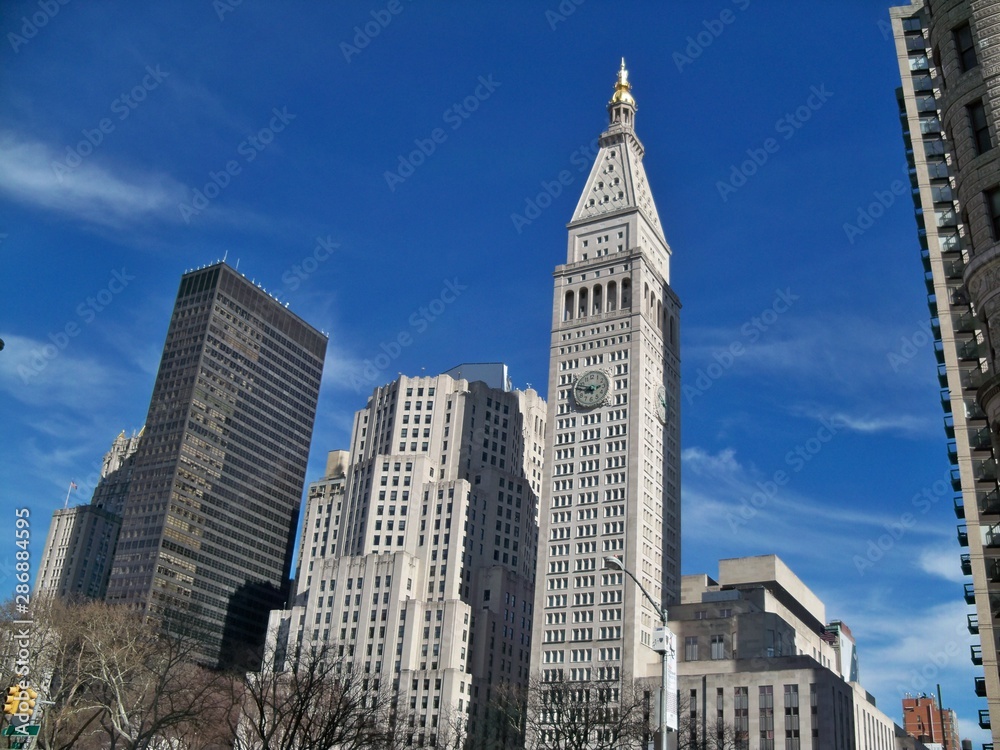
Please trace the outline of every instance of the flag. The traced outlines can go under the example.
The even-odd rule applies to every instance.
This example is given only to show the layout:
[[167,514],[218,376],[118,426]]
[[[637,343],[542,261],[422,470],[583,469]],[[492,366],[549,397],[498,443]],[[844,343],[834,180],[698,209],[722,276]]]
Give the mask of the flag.
[[75,482],[76,481],[71,481],[70,488],[71,490],[75,490],[79,488]]

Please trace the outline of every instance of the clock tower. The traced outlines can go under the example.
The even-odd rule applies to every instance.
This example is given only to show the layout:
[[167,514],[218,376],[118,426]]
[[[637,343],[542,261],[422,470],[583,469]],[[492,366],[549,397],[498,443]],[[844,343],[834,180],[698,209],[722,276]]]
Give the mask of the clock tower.
[[616,556],[656,600],[669,605],[680,598],[679,300],[670,287],[670,253],[642,164],[644,149],[634,130],[636,106],[623,59],[609,107],[610,124],[599,140],[600,149],[568,227],[567,261],[555,269],[547,419],[531,663],[534,675],[544,683],[627,679],[659,676],[660,656],[650,646],[660,616],[619,569],[606,569],[604,557]]

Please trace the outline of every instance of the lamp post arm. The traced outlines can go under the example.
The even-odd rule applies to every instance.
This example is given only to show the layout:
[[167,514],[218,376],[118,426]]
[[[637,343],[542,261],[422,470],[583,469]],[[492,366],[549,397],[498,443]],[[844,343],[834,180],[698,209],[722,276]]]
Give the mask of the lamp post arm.
[[646,598],[653,606],[660,617],[663,625],[667,625],[667,608],[660,605],[655,602],[655,601],[632,572],[623,566],[619,569],[631,578]]

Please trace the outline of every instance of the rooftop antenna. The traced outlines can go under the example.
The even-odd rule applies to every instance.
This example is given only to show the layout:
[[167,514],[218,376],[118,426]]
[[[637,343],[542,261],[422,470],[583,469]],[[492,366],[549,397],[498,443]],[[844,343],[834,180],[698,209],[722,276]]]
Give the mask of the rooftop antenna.
[[225,263],[228,255],[228,248],[224,253],[224,258],[223,256],[222,262]]

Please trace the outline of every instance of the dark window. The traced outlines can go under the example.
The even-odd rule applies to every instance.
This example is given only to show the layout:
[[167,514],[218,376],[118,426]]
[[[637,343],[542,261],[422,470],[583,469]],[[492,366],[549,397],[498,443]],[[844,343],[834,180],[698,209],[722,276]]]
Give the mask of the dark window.
[[1000,186],[987,190],[984,194],[992,232],[993,241],[1000,241]]
[[977,155],[981,154],[991,149],[993,145],[991,139],[989,128],[989,124],[983,102],[981,100],[968,104],[967,109],[971,131],[975,145]]
[[978,62],[975,50],[975,46],[970,24],[967,22],[953,29],[953,34],[959,59],[961,70],[965,72],[977,66]]

